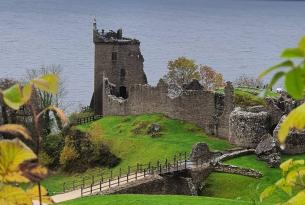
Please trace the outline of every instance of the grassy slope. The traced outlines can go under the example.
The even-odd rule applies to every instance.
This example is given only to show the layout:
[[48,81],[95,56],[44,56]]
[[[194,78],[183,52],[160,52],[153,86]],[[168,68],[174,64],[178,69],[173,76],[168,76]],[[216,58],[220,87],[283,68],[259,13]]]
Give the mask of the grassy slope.
[[185,196],[153,195],[112,195],[110,196],[99,196],[89,197],[70,201],[60,204],[65,205],[88,205],[86,204],[95,205],[113,205],[117,204],[122,205],[144,205],[142,204],[149,205],[225,205],[250,205],[254,203],[246,201],[239,201],[227,199],[223,199],[206,197]]
[[[129,164],[132,166],[141,163],[155,162],[160,159],[170,158],[175,154],[179,152],[189,152],[194,143],[203,141],[209,144],[210,148],[222,150],[231,147],[226,141],[210,137],[205,136],[201,129],[189,123],[181,122],[183,121],[169,119],[162,115],[156,114],[154,115],[128,116],[127,117],[113,116],[104,118],[91,124],[86,124],[78,127],[80,129],[85,131],[92,130],[93,135],[102,140],[111,147],[112,152],[122,159],[121,163],[112,171],[118,172],[119,168],[126,170]],[[62,191],[62,183],[65,181],[70,181],[74,179],[79,179],[84,175],[99,175],[100,171],[99,169],[91,169],[82,174],[66,175],[62,173],[53,174],[42,183],[49,189],[50,194],[54,194],[54,192]],[[161,124],[162,134],[160,137],[154,138],[146,134],[147,126],[153,122]],[[133,130],[138,127],[143,127],[139,130],[139,134],[135,135]]]
[[[196,128],[194,125],[175,120],[168,119],[161,115],[141,115],[143,116],[121,117],[107,117],[100,120],[91,125],[86,125],[80,126],[80,129],[86,130],[93,126],[96,133],[113,148],[114,153],[122,158],[122,162],[115,170],[121,167],[125,168],[128,164],[136,164],[138,161],[143,163],[169,157],[180,151],[190,151],[193,144],[199,141],[205,141],[214,149],[224,149],[230,147],[227,142],[217,139],[205,136],[200,129]],[[212,197],[234,199],[249,201],[253,199],[257,200],[260,192],[267,186],[275,182],[280,177],[280,170],[267,167],[265,163],[256,160],[255,156],[245,156],[227,161],[226,163],[252,168],[261,171],[265,176],[260,179],[255,179],[243,176],[220,173],[212,173],[206,182],[206,196]],[[150,122],[159,122],[163,128],[162,136],[158,138],[153,138],[143,133],[135,136],[132,130],[140,124],[147,121]],[[69,176],[65,176],[60,173],[49,178],[45,183],[49,190],[59,190],[63,181],[73,177]],[[136,201],[140,204],[148,203],[157,199],[134,196]],[[287,195],[281,193],[274,196],[266,201],[275,202],[281,199],[285,199]],[[305,155],[299,155],[292,158],[305,158]],[[92,169],[85,174],[91,174],[97,171]],[[130,195],[126,202],[126,204],[129,200],[133,201]],[[286,159],[293,156],[286,156],[283,158]],[[165,201],[160,204],[167,204],[166,199]],[[95,199],[98,201],[104,201],[101,199]],[[101,130],[97,129],[99,127],[103,128]],[[117,200],[125,200],[123,198]],[[78,203],[77,199],[74,203]],[[108,198],[105,203],[107,204]]]

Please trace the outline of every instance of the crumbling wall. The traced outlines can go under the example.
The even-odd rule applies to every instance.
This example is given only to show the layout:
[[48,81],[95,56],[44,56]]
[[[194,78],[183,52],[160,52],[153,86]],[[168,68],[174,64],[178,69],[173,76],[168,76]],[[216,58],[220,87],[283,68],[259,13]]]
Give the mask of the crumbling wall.
[[[118,98],[107,92],[107,87],[104,88],[105,94],[103,105],[103,115],[135,115],[147,113],[163,113],[169,117],[176,119],[183,120],[196,124],[205,130],[209,134],[214,134],[220,137],[227,138],[229,131],[229,115],[234,106],[233,99],[233,88],[230,84],[225,90],[226,95],[221,94],[209,91],[199,90],[183,90],[174,97],[168,89],[170,87],[162,80],[160,80],[157,86],[141,85],[131,85],[128,89],[129,97],[126,99]],[[108,86],[106,81],[103,85]]]

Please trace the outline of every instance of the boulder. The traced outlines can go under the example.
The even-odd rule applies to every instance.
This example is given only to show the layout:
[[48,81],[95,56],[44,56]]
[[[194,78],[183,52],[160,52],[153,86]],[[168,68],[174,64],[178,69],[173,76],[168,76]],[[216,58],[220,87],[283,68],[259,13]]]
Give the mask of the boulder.
[[235,108],[233,112],[231,112],[229,119],[229,139],[230,143],[243,147],[250,148],[256,148],[260,141],[262,141],[267,133],[269,133],[270,127],[270,117],[268,112],[266,112],[264,108],[256,106],[252,108],[243,109],[239,107]]
[[193,146],[190,156],[190,160],[193,161],[197,161],[197,160],[204,163],[205,162],[209,162],[212,156],[212,152],[210,152],[208,145],[205,143],[200,142],[194,145]]
[[279,148],[277,141],[274,137],[269,134],[265,134],[267,135],[262,137],[263,139],[258,145],[256,148],[255,152],[258,159],[264,161],[266,161],[270,168],[271,167],[279,167],[279,166],[281,162],[281,158]]
[[[305,129],[301,131],[291,130],[288,134],[288,136],[286,140],[284,149],[280,150],[284,153],[287,154],[298,154],[305,153]],[[282,123],[286,116],[287,115],[284,115],[276,127],[273,132],[273,136],[276,140],[277,139],[278,133],[279,127],[280,129],[280,124]]]
[[152,123],[149,127],[148,130],[148,134],[149,134],[154,137],[159,136],[160,134],[161,128],[160,124],[156,123]]

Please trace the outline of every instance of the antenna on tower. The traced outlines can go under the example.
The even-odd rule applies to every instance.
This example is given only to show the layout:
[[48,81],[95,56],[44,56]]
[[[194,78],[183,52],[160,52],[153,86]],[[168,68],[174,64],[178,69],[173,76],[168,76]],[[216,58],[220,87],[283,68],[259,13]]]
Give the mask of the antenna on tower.
[[96,21],[96,17],[94,15],[93,22],[93,29],[96,30],[97,30]]

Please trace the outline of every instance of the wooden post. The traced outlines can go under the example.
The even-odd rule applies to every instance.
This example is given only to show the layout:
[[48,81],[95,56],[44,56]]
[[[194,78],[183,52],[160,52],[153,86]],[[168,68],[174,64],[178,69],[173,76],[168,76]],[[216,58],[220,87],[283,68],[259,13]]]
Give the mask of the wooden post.
[[111,168],[110,175],[110,179],[112,179],[113,173],[112,169]]
[[118,187],[120,183],[120,176],[118,176]]
[[121,167],[119,170],[119,177],[121,177]]
[[91,183],[90,188],[90,192],[92,195],[92,189],[93,185]]
[[100,193],[102,190],[102,181],[100,181]]
[[92,184],[94,184],[94,175],[92,175]]
[[127,173],[127,182],[128,184],[129,177],[129,173]]
[[66,183],[64,181],[63,186],[63,192],[66,192]]
[[184,154],[185,169],[187,168],[187,163],[186,165],[187,161],[186,156],[186,151]]
[[135,176],[135,180],[137,180],[137,174],[138,170],[136,170]]
[[162,172],[162,164],[160,164],[160,166],[159,171],[161,175]]
[[111,186],[111,179],[109,177],[109,189]]
[[82,181],[82,186],[85,187],[85,180],[83,176]]
[[73,189],[74,191],[75,189],[75,183],[74,179],[72,183]]
[[159,165],[160,163],[158,159],[157,164],[157,172],[159,169]]
[[137,168],[136,170],[138,173],[139,169],[139,163],[137,163]]
[[128,166],[128,174],[130,174],[130,166]]
[[144,167],[144,178],[146,174],[146,169]]
[[83,186],[81,186],[81,197],[83,197]]
[[148,165],[149,173],[151,173],[151,165],[150,161]]
[[168,169],[168,162],[167,157],[165,161],[165,167],[167,171]]

